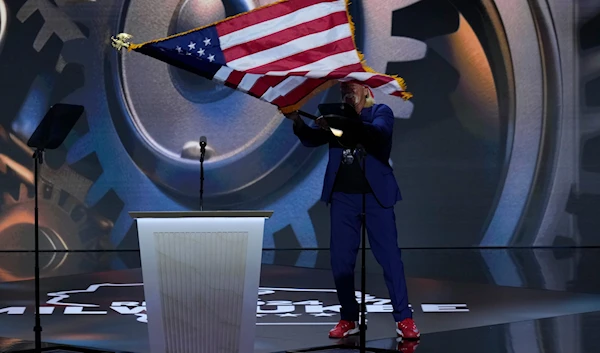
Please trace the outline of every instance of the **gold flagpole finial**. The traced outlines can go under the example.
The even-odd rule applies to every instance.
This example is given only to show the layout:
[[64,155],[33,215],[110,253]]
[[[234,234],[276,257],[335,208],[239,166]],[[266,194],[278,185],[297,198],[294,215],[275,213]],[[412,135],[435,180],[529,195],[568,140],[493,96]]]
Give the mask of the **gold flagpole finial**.
[[129,48],[129,47],[131,43],[129,42],[133,37],[132,35],[125,33],[121,33],[116,36],[117,37],[111,37],[112,42],[112,46],[118,50],[122,49],[123,48]]

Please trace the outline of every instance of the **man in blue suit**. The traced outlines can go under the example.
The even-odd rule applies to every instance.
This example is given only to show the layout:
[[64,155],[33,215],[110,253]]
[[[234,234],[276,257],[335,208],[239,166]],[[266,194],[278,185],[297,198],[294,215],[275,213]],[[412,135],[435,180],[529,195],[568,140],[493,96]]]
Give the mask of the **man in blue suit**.
[[302,120],[297,112],[285,116],[294,122],[293,129],[303,145],[309,147],[317,147],[329,143],[329,160],[325,175],[321,200],[330,206],[331,228],[331,264],[338,297],[341,305],[341,320],[329,333],[330,338],[340,338],[359,333],[359,306],[355,296],[354,271],[361,238],[360,236],[363,193],[366,193],[366,226],[372,251],[376,259],[383,269],[392,304],[397,334],[407,339],[417,339],[421,336],[412,318],[412,312],[408,305],[407,291],[401,252],[397,243],[397,233],[394,209],[395,203],[401,199],[401,194],[389,162],[392,144],[394,117],[392,110],[387,105],[375,104],[373,95],[369,88],[355,82],[341,84],[342,100],[356,109],[362,120],[361,132],[362,144],[367,152],[364,172],[357,158],[351,163],[343,161],[344,148],[323,119],[317,119],[317,126],[311,127]]

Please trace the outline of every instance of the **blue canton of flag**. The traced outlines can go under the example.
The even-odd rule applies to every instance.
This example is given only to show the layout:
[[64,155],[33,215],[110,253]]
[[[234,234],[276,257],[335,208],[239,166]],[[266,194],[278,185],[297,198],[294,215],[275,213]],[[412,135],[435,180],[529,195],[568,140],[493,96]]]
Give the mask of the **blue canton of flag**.
[[215,27],[211,26],[199,31],[194,31],[170,38],[166,40],[156,42],[144,48],[140,48],[138,51],[145,54],[159,55],[163,61],[186,70],[192,71],[202,76],[212,80],[217,71],[226,64],[224,56],[220,46],[219,37]]

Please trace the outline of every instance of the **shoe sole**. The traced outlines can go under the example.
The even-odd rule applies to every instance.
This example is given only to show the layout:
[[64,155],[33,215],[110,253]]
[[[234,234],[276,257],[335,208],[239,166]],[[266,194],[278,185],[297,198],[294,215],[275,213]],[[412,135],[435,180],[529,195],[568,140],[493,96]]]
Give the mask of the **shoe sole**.
[[345,334],[341,337],[335,337],[330,335],[329,337],[332,338],[344,338],[349,336],[354,335],[360,332],[360,329],[358,328],[354,328],[356,329],[352,329],[344,333]]
[[399,337],[400,337],[407,340],[419,340],[420,338],[420,333],[415,337],[409,337],[405,338],[403,335],[402,331],[398,329],[396,329],[396,331]]

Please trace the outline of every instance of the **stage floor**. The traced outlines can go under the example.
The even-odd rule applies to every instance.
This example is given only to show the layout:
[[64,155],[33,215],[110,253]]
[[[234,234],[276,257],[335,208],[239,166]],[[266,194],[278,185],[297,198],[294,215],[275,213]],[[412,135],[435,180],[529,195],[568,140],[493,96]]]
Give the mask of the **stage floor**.
[[[594,335],[600,328],[600,249],[528,250],[499,250],[407,250],[403,252],[408,280],[409,296],[415,319],[424,335],[419,343],[397,342],[387,292],[380,269],[370,254],[367,263],[368,340],[370,347],[407,352],[448,352],[579,353],[600,351],[600,344]],[[95,254],[110,259],[82,272],[77,266],[59,268],[46,274],[41,283],[42,297],[46,307],[42,310],[43,340],[48,343],[74,345],[109,351],[148,352],[141,271],[139,267],[139,255],[133,252]],[[329,268],[327,251],[282,251],[265,251],[262,270],[255,352],[279,352],[323,346],[357,343],[356,337],[343,341],[328,339],[327,332],[339,319],[337,300]],[[6,352],[29,348],[33,335],[33,281],[29,278],[32,253],[1,253],[0,330],[0,350]],[[90,256],[90,253],[69,253],[70,261]],[[45,260],[58,254],[44,254]]]

